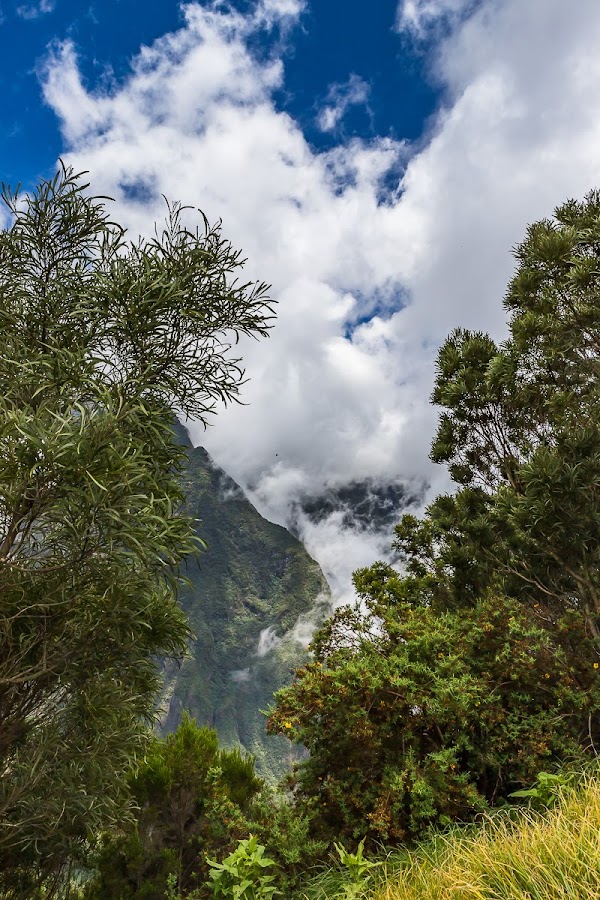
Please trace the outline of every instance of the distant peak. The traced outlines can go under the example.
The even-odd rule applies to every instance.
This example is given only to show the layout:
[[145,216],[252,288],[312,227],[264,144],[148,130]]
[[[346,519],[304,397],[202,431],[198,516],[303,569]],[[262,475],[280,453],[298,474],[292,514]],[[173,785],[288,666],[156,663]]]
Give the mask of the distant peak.
[[171,428],[172,429],[176,442],[185,447],[193,450],[193,445],[187,428],[176,418]]

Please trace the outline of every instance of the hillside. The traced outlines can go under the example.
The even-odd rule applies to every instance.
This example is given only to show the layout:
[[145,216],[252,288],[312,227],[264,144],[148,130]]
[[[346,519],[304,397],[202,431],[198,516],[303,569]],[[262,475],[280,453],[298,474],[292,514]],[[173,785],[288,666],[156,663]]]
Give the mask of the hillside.
[[273,692],[291,680],[291,671],[306,659],[305,648],[312,621],[323,617],[329,607],[329,589],[320,568],[297,539],[282,527],[265,520],[252,505],[237,484],[212,459],[202,447],[193,448],[183,428],[177,434],[188,448],[188,461],[183,474],[187,511],[200,521],[199,533],[209,546],[198,566],[192,564],[186,573],[191,583],[181,598],[195,636],[190,648],[191,656],[180,667],[174,664],[167,667],[162,731],[174,731],[184,711],[216,729],[223,744],[229,746],[239,742],[256,756],[260,773],[272,777],[282,773],[297,750],[284,737],[266,737],[262,710],[270,704]]

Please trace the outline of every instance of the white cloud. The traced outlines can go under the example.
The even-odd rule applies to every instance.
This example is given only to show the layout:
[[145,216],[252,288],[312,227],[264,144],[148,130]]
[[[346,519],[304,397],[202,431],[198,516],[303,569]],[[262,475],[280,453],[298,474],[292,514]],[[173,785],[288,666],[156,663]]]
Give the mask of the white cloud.
[[281,644],[282,638],[277,635],[275,626],[271,625],[264,629],[260,632],[259,639],[256,651],[256,655],[261,658],[272,652],[275,649]]
[[[311,642],[316,630],[331,613],[331,599],[329,595],[319,594],[314,600],[313,606],[305,613],[300,614],[292,627],[280,637],[277,632],[277,626],[271,625],[264,629],[260,633],[255,655],[261,659],[281,647],[296,644],[306,650]],[[250,668],[232,673],[232,677],[247,673],[243,680],[250,680]],[[238,677],[234,680],[242,680]]]
[[356,105],[363,105],[367,103],[370,92],[370,85],[356,74],[352,74],[347,82],[334,84],[329,87],[326,100],[317,117],[317,126],[324,132],[334,131],[350,107]]
[[401,0],[397,15],[397,26],[399,31],[406,31],[418,38],[422,38],[431,34],[431,32],[441,28],[449,29],[453,27],[473,9],[480,0]]
[[22,4],[16,7],[16,12],[18,16],[26,20],[31,20],[36,19],[45,14],[53,12],[55,7],[55,0],[39,0],[39,2],[34,2]]
[[293,25],[305,8],[306,4],[305,0],[260,0],[257,6],[252,20],[254,24],[266,24],[269,28],[275,25],[286,28],[286,25]]
[[331,613],[330,598],[322,594],[316,598],[312,609],[307,612],[300,615],[291,630],[285,634],[285,638],[298,644],[305,649],[307,649],[312,640],[316,630]]
[[[579,196],[600,183],[600,7],[595,0],[580,0],[576,16],[562,0],[483,0],[467,17],[468,4],[444,0],[404,4],[400,14],[420,27],[443,14],[449,30],[430,53],[446,101],[427,142],[411,155],[408,145],[384,138],[365,143],[354,140],[319,155],[307,143],[297,122],[274,106],[273,91],[286,83],[281,58],[256,61],[247,41],[261,27],[287,26],[303,9],[296,0],[265,0],[247,18],[218,6],[185,5],[185,27],[142,50],[127,82],[109,92],[91,93],[83,86],[74,49],[66,43],[49,62],[45,96],[60,118],[69,151],[65,156],[79,169],[88,168],[95,191],[117,198],[116,215],[135,232],[146,231],[163,212],[160,194],[202,207],[211,220],[223,218],[225,234],[248,255],[247,276],[271,281],[279,319],[269,342],[244,342],[243,350],[250,380],[242,397],[249,405],[223,410],[208,434],[196,433],[217,461],[247,488],[263,513],[284,522],[296,497],[365,477],[446,479],[426,461],[436,415],[428,404],[436,348],[455,325],[486,329],[501,337],[505,327],[501,300],[513,266],[510,249],[523,236],[527,222],[548,214],[567,196]],[[384,552],[391,536],[345,530],[333,515],[319,523],[300,522],[308,547],[329,572],[339,596],[348,596],[348,572]],[[403,163],[406,169],[397,194],[379,203],[381,179]],[[143,203],[126,188],[133,183],[146,186]]]

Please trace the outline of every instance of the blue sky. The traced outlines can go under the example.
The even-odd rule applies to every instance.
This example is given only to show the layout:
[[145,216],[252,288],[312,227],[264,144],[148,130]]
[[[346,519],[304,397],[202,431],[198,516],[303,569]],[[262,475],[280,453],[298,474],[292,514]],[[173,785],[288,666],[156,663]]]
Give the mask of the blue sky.
[[39,0],[4,0],[2,7],[0,73],[0,85],[3,97],[3,125],[0,148],[3,180],[20,181],[25,184],[50,174],[63,147],[56,116],[44,102],[39,77],[50,47],[67,39],[72,40],[77,47],[84,77],[92,89],[126,76],[132,57],[142,45],[181,24],[181,15],[178,3],[150,0],[144,3],[144,16],[139,15],[140,5],[133,0],[102,0],[93,4],[76,0],[50,0],[45,4]]
[[[378,0],[364,16],[364,3],[321,0],[307,7],[282,35],[279,29],[257,35],[251,45],[258,57],[273,52],[276,45],[286,64],[285,85],[273,97],[279,109],[287,111],[298,121],[311,145],[322,149],[353,136],[364,138],[387,134],[397,138],[417,139],[437,103],[437,91],[428,76],[426,50],[397,31],[397,0]],[[44,103],[39,80],[50,47],[69,39],[77,49],[80,69],[87,87],[93,91],[120,84],[130,73],[132,60],[142,46],[183,25],[183,14],[178,0],[147,0],[141,16],[138,0],[103,0],[90,3],[74,0],[5,0],[2,6],[0,80],[3,99],[3,127],[0,139],[0,156],[3,180],[28,184],[50,173],[64,146],[54,112]],[[318,126],[318,112],[332,94],[339,96],[352,79],[361,102],[350,103],[337,126],[328,132]],[[253,0],[239,0],[231,5],[242,12],[252,9]]]
[[134,233],[149,233],[165,211],[161,195],[201,208],[247,256],[246,276],[270,282],[279,320],[268,341],[242,344],[248,379],[243,398],[247,405],[221,410],[207,433],[191,425],[193,435],[244,488],[264,514],[284,524],[293,513],[309,550],[320,560],[339,598],[349,597],[350,571],[387,554],[392,535],[363,526],[349,529],[343,509],[316,524],[300,517],[297,499],[355,481],[429,483],[431,494],[447,487],[447,474],[427,460],[437,414],[429,403],[437,348],[454,326],[484,329],[500,340],[507,330],[501,301],[514,264],[511,251],[531,221],[551,214],[556,205],[600,185],[600,3],[589,0],[375,0],[370,4],[329,0],[240,0],[236,3],[107,0],[91,5],[65,0],[2,0],[0,75],[3,95],[0,158],[4,181],[28,184],[52,172],[58,154],[79,170],[88,170],[93,191],[114,198],[112,214]]

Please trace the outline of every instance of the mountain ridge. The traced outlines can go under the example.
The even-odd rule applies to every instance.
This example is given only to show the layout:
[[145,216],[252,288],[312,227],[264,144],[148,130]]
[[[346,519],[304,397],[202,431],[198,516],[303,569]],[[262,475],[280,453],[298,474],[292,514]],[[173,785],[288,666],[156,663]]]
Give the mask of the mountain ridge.
[[198,521],[197,533],[208,544],[198,566],[190,565],[185,573],[191,584],[181,591],[180,599],[194,635],[190,645],[190,656],[179,665],[173,662],[166,664],[161,721],[162,733],[175,730],[184,712],[189,712],[198,722],[215,728],[224,746],[241,745],[255,756],[260,774],[273,779],[282,775],[299,752],[285,738],[266,736],[264,710],[271,704],[273,693],[291,681],[293,670],[306,661],[309,636],[331,609],[329,587],[318,563],[311,558],[301,542],[284,527],[262,518],[238,484],[215,462],[204,448],[193,446],[183,425],[174,428],[176,439],[186,447],[187,457],[181,476],[186,512]]

